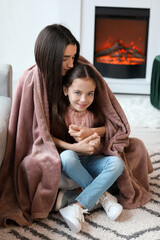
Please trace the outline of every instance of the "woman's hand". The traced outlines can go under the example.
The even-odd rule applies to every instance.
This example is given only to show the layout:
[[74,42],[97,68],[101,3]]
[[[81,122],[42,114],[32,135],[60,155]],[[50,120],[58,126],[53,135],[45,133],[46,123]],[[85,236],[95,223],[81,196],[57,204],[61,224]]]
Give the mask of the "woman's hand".
[[95,148],[97,148],[100,144],[101,139],[99,135],[97,133],[93,133],[95,134],[91,135],[95,137],[93,139],[89,141],[89,144]]

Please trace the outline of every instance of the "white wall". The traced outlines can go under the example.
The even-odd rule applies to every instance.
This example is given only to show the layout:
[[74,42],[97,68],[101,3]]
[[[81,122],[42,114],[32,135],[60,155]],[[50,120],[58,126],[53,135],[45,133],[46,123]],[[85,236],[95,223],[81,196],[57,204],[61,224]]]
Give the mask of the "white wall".
[[27,0],[0,0],[0,62],[5,63],[10,63],[13,68],[13,77],[14,89],[18,79],[25,69],[29,67],[35,63],[34,58],[34,47],[35,41],[40,31],[46,26],[50,24],[56,23],[60,23],[68,27],[77,39],[80,42],[80,28],[81,6],[81,0]]

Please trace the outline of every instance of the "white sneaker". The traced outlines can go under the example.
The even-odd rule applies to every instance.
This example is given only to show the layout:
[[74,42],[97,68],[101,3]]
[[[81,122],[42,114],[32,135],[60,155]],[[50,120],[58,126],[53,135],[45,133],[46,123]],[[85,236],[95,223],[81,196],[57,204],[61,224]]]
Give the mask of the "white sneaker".
[[69,228],[70,228],[72,232],[77,233],[81,230],[81,222],[84,222],[84,218],[83,213],[88,213],[88,210],[87,209],[83,209],[77,204],[73,204],[71,205],[70,205],[64,208],[61,208],[59,211],[61,215],[67,224]]
[[122,205],[120,205],[117,201],[116,197],[112,196],[110,193],[106,192],[100,199],[100,203],[104,209],[109,219],[113,221],[117,219],[121,213],[123,209]]
[[78,195],[75,190],[62,190],[58,193],[56,203],[54,209],[56,211],[58,211],[60,209],[70,205],[75,202],[75,200]]

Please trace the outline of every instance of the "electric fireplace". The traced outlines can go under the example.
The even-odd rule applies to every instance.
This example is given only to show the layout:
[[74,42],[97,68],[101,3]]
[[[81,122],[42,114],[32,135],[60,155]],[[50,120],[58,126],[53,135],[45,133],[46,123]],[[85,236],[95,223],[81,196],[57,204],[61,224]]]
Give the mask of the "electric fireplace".
[[160,52],[160,32],[157,27],[160,22],[160,15],[159,11],[160,7],[160,0],[136,0],[132,1],[124,0],[81,0],[82,4],[81,13],[81,42],[80,40],[81,50],[80,54],[92,63],[98,70],[114,93],[150,94],[150,87],[152,67],[154,59]]
[[95,25],[94,48],[94,65],[104,77],[129,79],[127,78],[145,78],[146,72],[147,47],[148,35],[149,9],[125,8],[98,7],[97,7],[96,6],[95,13]]

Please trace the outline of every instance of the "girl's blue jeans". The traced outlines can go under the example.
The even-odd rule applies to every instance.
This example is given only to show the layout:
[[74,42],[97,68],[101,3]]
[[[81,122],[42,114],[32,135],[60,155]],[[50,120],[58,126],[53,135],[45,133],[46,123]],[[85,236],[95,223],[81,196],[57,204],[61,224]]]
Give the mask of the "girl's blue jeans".
[[77,153],[71,150],[65,150],[60,154],[61,162],[61,166],[62,172],[74,181],[84,189],[75,200],[80,203],[83,207],[89,210],[94,207],[96,203],[103,194],[103,193],[109,189],[116,180],[122,173],[124,168],[124,165],[122,160],[116,156],[95,155],[85,156],[78,156]]

